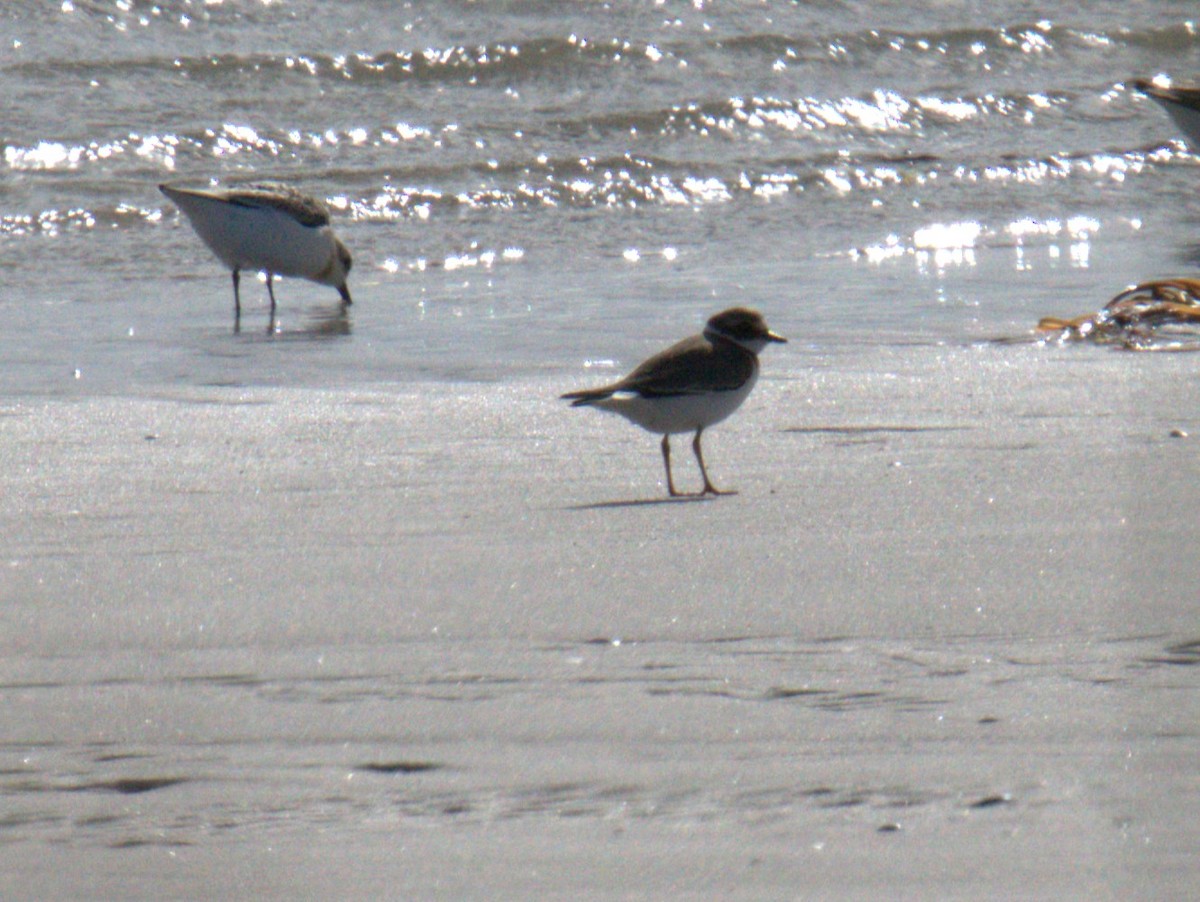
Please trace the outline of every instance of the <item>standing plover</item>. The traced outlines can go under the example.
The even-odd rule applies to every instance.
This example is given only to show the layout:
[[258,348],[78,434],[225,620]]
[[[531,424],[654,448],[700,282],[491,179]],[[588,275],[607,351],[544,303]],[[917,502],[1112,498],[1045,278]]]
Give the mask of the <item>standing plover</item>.
[[566,393],[561,398],[572,401],[574,406],[593,406],[616,413],[651,432],[663,435],[661,446],[669,495],[678,496],[671,473],[669,435],[695,431],[692,445],[703,480],[703,489],[697,495],[732,493],[718,490],[708,477],[701,449],[702,430],[725,419],[737,409],[752,390],[759,374],[758,354],[769,343],[787,340],[769,329],[759,312],[741,307],[726,310],[709,318],[702,334],[692,336],[647,359],[622,380],[600,388]]
[[1193,149],[1200,148],[1200,88],[1192,87],[1165,87],[1148,80],[1138,79],[1132,83],[1135,89],[1149,96],[1161,105],[1184,134]]
[[266,272],[273,320],[276,306],[272,283],[274,275],[297,276],[337,288],[344,304],[351,304],[351,298],[346,281],[352,263],[350,253],[333,231],[329,211],[324,203],[291,187],[273,182],[219,190],[187,189],[164,184],[159,189],[181,209],[204,242],[232,272],[236,315],[240,318],[239,282],[241,269]]

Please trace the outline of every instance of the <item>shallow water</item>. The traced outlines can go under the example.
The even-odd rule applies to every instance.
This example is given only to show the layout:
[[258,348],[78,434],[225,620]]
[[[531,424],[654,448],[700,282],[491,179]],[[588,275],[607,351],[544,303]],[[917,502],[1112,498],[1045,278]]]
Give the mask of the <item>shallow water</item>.
[[[0,198],[0,313],[8,324],[0,339],[8,391],[76,395],[166,384],[340,384],[416,378],[498,380],[534,371],[577,372],[587,362],[625,367],[721,307],[745,301],[762,307],[779,330],[827,346],[862,342],[956,342],[1026,333],[1041,316],[1089,313],[1129,282],[1186,272],[1196,261],[1195,163],[1161,109],[1125,86],[1131,76],[1188,75],[1200,68],[1200,43],[1191,3],[1102,3],[1051,18],[1031,3],[940,3],[924,9],[860,3],[718,5],[439,4],[180,2],[20,5],[4,12],[7,36],[0,67],[8,101]],[[281,284],[281,323],[268,342],[265,293],[250,281],[242,335],[233,336],[229,278],[154,185],[167,179],[196,184],[268,177],[292,180],[328,200],[357,262],[351,282],[357,302],[343,321],[329,288],[293,281]]]

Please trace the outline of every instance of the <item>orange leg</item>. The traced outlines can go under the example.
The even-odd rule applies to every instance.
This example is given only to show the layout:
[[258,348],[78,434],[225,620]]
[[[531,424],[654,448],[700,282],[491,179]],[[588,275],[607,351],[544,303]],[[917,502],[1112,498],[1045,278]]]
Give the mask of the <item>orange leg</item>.
[[669,434],[664,434],[661,445],[661,449],[665,467],[669,496],[676,497],[681,494],[676,489],[673,482],[672,473],[670,463],[670,455]]
[[719,495],[736,494],[735,490],[721,490],[716,488],[711,482],[707,473],[702,453],[701,442],[703,427],[700,427],[696,432],[693,442],[693,450],[697,459],[703,479],[704,485],[701,495],[708,494]]

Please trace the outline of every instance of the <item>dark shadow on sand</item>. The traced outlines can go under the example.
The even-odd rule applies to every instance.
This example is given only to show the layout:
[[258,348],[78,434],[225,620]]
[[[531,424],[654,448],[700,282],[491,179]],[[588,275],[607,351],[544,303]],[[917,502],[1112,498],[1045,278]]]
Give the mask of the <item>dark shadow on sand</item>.
[[[692,494],[646,499],[614,500],[567,506],[567,510],[581,511],[631,507],[683,504],[716,500],[721,495],[705,494]],[[728,495],[736,494],[736,492],[723,492]]]
[[781,430],[785,433],[846,435],[852,436],[885,433],[917,433],[965,431],[973,427],[953,425],[948,426],[934,425],[930,426],[920,425],[883,425],[865,424],[867,425],[818,426],[805,426],[789,427]]

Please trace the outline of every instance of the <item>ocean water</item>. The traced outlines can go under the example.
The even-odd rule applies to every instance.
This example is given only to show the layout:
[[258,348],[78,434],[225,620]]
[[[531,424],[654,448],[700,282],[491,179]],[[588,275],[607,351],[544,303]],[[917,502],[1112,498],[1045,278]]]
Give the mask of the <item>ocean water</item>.
[[[627,366],[728,304],[761,306],[778,330],[802,339],[793,362],[870,343],[950,343],[1026,335],[1040,315],[1089,313],[1134,280],[1189,272],[1197,260],[1196,160],[1158,105],[1127,88],[1132,76],[1186,78],[1200,71],[1200,36],[1191,2],[1097,2],[1071,9],[1021,2],[856,3],[621,3],[161,2],[8,3],[0,14],[0,73],[7,102],[0,140],[0,306],[4,391],[56,395],[217,384],[333,385],[415,379],[502,380],[515,375]],[[354,259],[354,306],[343,319],[328,288],[283,281],[279,322],[269,334],[264,287],[248,280],[242,332],[233,334],[229,276],[155,187],[164,180],[199,185],[271,178],[291,181],[328,200]]]
[[[1031,343],[1040,316],[1090,313],[1132,281],[1192,273],[1200,259],[1200,161],[1157,105],[1127,87],[1133,77],[1200,75],[1200,23],[1195,2],[1014,2],[387,2],[383,0],[22,0],[0,4],[0,446],[7,545],[0,561],[0,894],[15,898],[381,897],[528,898],[537,890],[647,898],[888,897],[1128,898],[1183,895],[1194,885],[1195,634],[1186,630],[1195,533],[1191,496],[1152,476],[1189,472],[1191,444],[1165,437],[1170,426],[1192,429],[1190,357]],[[723,435],[722,478],[739,462],[742,498],[675,507],[603,503],[658,472],[653,439],[629,429],[606,461],[596,446],[601,425],[557,416],[556,393],[627,368],[727,305],[756,305],[792,343],[764,354],[759,432]],[[155,186],[286,179],[327,200],[355,262],[344,316],[332,289],[293,279],[277,282],[278,322],[268,323],[265,285],[244,277],[241,329],[235,329],[229,276]],[[808,484],[836,498],[832,513],[808,508]],[[722,566],[746,555],[763,566],[746,579]],[[446,438],[457,415],[474,431]]]

